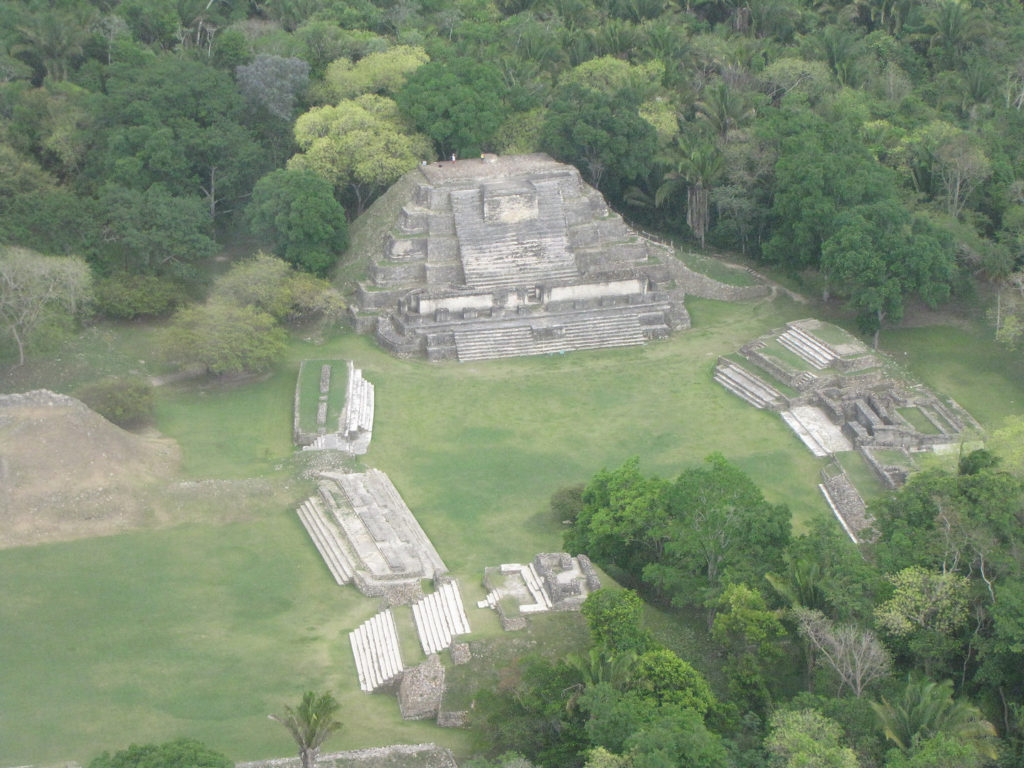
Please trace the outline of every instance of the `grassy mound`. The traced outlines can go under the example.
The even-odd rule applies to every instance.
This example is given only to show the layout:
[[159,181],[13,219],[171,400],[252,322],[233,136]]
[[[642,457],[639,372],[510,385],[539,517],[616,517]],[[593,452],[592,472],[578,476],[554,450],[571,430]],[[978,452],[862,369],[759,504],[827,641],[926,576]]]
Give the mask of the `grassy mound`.
[[0,395],[0,548],[108,534],[148,523],[149,501],[156,488],[177,473],[181,452],[171,439],[139,436],[117,427],[74,398],[40,389],[23,395]]

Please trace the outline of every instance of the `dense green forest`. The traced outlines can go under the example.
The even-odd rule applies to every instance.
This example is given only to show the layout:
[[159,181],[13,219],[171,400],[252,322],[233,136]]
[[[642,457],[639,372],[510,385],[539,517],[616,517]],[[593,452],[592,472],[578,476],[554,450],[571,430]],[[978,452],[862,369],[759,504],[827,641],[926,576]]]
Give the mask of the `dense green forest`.
[[[217,374],[270,366],[285,344],[281,323],[315,314],[338,317],[344,302],[327,284],[348,244],[347,225],[394,181],[425,159],[542,151],[573,165],[630,220],[648,229],[764,263],[849,306],[862,332],[874,334],[901,318],[909,300],[935,307],[952,297],[994,292],[992,320],[997,336],[1012,347],[1024,330],[1024,11],[1017,2],[951,0],[685,0],[2,0],[0,18],[0,362],[17,365],[85,313],[113,319],[172,316],[166,356]],[[528,658],[506,676],[515,683],[480,699],[474,721],[484,752],[517,752],[482,764],[651,768],[674,766],[886,766],[894,768],[1024,766],[1024,560],[1019,533],[1024,507],[1017,434],[1002,460],[984,451],[963,457],[958,472],[931,471],[874,505],[880,538],[858,553],[827,526],[793,537],[786,508],[772,505],[722,456],[669,480],[646,476],[631,462],[557,498],[562,516],[575,520],[567,541],[655,603],[673,606],[705,622],[719,662],[702,674],[645,631],[632,592],[608,592],[585,610],[595,642],[589,653],[561,660]],[[236,267],[211,286],[210,259],[260,250],[275,254]],[[196,350],[212,327],[227,331],[220,349]]]
[[98,280],[101,314],[159,314],[202,292],[199,265],[225,243],[244,237],[313,273],[327,275],[347,241],[341,206],[351,220],[405,171],[427,158],[541,150],[573,164],[629,218],[649,228],[745,254],[801,276],[823,294],[848,299],[865,333],[900,318],[909,297],[934,305],[983,281],[1002,287],[994,324],[1010,344],[1022,331],[1019,262],[1024,221],[1021,144],[1024,139],[1024,16],[1018,3],[892,0],[834,4],[776,0],[667,3],[656,0],[540,0],[389,2],[190,0],[54,0],[0,3],[0,241],[50,255],[83,257]]

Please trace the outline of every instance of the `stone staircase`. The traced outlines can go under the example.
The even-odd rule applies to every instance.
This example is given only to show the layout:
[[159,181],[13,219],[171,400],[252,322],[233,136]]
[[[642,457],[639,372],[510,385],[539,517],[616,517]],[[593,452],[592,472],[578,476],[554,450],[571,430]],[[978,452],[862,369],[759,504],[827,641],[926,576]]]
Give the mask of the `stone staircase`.
[[568,249],[567,234],[562,202],[556,188],[548,189],[537,186],[539,216],[524,222],[503,223],[484,220],[480,189],[452,191],[451,203],[466,283],[468,287],[487,290],[506,289],[548,281],[576,280],[579,276],[576,261]]
[[854,447],[839,427],[835,425],[820,407],[803,405],[779,413],[783,419],[816,457],[821,457],[840,452],[851,451]]
[[349,371],[345,410],[342,420],[342,432],[347,435],[362,431],[372,431],[374,415],[374,386],[362,377],[362,370],[354,368],[353,362],[349,361]]
[[790,326],[784,333],[779,335],[778,340],[782,346],[796,354],[816,369],[821,370],[827,368],[838,356],[825,344],[820,341],[811,334],[799,328]]
[[641,345],[646,341],[637,314],[601,315],[597,314],[575,319],[567,319],[549,328],[524,325],[468,328],[454,331],[458,358],[461,362],[533,355],[559,353],[570,351]]
[[455,635],[467,634],[471,631],[457,582],[450,581],[440,585],[437,590],[412,604],[412,612],[422,648],[426,655],[438,652],[450,646]]
[[343,537],[339,532],[329,513],[325,511],[319,498],[312,497],[302,502],[297,510],[298,515],[337,584],[342,585],[350,583],[353,577],[355,569]]
[[728,390],[759,409],[779,410],[785,406],[786,398],[776,389],[759,377],[740,366],[724,358],[720,358],[716,366],[713,378]]
[[797,376],[793,382],[794,386],[802,391],[811,388],[818,379],[818,376],[808,371],[803,371]]
[[402,673],[403,665],[401,658],[396,626],[392,612],[389,609],[377,614],[354,630],[349,635],[361,690],[365,692],[373,692],[393,681]]
[[783,411],[779,413],[787,424],[797,435],[814,456],[819,457],[824,457],[830,454],[828,451],[792,411]]

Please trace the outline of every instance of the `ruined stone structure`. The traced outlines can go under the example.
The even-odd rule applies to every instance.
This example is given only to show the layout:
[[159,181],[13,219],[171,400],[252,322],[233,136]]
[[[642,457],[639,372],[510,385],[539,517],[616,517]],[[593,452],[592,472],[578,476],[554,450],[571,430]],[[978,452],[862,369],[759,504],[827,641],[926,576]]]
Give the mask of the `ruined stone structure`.
[[[411,745],[401,744],[357,750],[322,754],[318,756],[317,763],[320,768],[458,768],[451,750],[431,743]],[[302,768],[299,756],[268,760],[235,763],[235,768]]]
[[[719,358],[713,378],[755,407],[777,411],[816,457],[857,450],[887,488],[901,486],[913,464],[911,453],[929,450],[943,450],[958,446],[965,432],[980,432],[980,425],[952,399],[942,399],[919,384],[912,386],[885,375],[882,358],[842,329],[811,318],[790,323],[743,346],[737,355]],[[852,538],[857,539],[870,527],[863,502],[850,480],[835,464],[825,471],[820,489]]]
[[353,316],[357,330],[374,333],[381,344],[397,355],[466,361],[641,344],[690,325],[680,291],[669,290],[671,249],[638,235],[610,210],[599,192],[584,183],[576,169],[538,154],[426,164],[408,174],[362,217],[352,247],[370,252],[369,282],[360,284]]
[[355,455],[365,454],[368,450],[372,435],[375,402],[373,385],[363,377],[362,370],[355,367],[353,361],[346,361],[347,372],[345,404],[337,424],[327,425],[328,398],[332,386],[336,386],[335,364],[329,363],[320,365],[320,385],[317,405],[316,434],[301,430],[301,412],[303,408],[310,408],[311,404],[302,402],[302,382],[308,361],[303,361],[300,365],[294,400],[293,441],[304,450],[339,450]]
[[421,580],[434,578],[448,571],[445,564],[386,474],[379,470],[371,469],[364,473],[321,472],[318,494],[305,500],[298,509],[298,514],[338,584],[354,583],[366,596],[384,596],[393,604],[407,603],[422,596]]
[[488,591],[486,598],[478,603],[479,608],[495,608],[505,631],[525,628],[527,615],[549,611],[578,610],[588,595],[601,587],[600,581],[588,557],[583,554],[573,557],[566,553],[540,553],[528,564],[511,563],[485,569],[484,584]]

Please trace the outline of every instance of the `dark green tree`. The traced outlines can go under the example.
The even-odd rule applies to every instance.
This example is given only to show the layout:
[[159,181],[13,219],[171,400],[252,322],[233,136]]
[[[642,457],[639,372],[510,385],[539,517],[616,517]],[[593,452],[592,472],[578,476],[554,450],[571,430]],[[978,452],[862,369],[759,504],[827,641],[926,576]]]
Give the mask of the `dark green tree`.
[[264,166],[264,156],[248,129],[242,123],[243,101],[228,73],[185,57],[160,56],[143,66],[115,65],[110,68],[106,86],[108,97],[100,108],[104,119],[96,142],[103,148],[93,154],[102,167],[91,169],[91,174],[141,191],[158,182],[177,196],[203,196],[211,218],[223,202],[240,200],[250,189]]
[[194,740],[188,739],[180,739],[160,744],[134,745],[113,754],[106,752],[90,761],[87,768],[231,768],[235,764],[224,755]]
[[790,514],[787,506],[769,504],[749,477],[719,454],[711,454],[702,466],[685,470],[674,482],[668,494],[668,512],[666,526],[657,532],[664,544],[664,554],[644,567],[644,580],[659,587],[678,605],[713,604],[727,582],[759,583],[765,574],[779,566],[790,536]]
[[320,276],[325,275],[336,262],[347,246],[348,240],[347,222],[344,210],[334,197],[332,185],[313,172],[301,170],[279,169],[263,177],[256,185],[246,212],[251,227],[257,235],[273,243],[274,253],[293,265]]
[[863,331],[873,333],[876,349],[883,322],[889,320],[896,322],[901,320],[906,299],[916,295],[932,308],[948,297],[956,271],[952,243],[921,217],[913,219],[896,199],[889,198],[870,204],[857,206],[838,213],[833,220],[833,232],[821,247],[821,268],[838,293],[846,295],[857,312],[858,323]]
[[401,111],[417,129],[432,139],[442,157],[446,158],[452,154],[462,157],[478,156],[482,151],[492,149],[491,141],[509,112],[505,102],[507,90],[497,66],[466,57],[433,60],[413,71],[395,97]]
[[639,102],[637,94],[629,90],[608,93],[574,83],[556,89],[541,135],[542,147],[557,159],[577,166],[588,182],[614,198],[619,198],[628,184],[646,175],[654,166],[657,145],[654,127],[638,115]]

